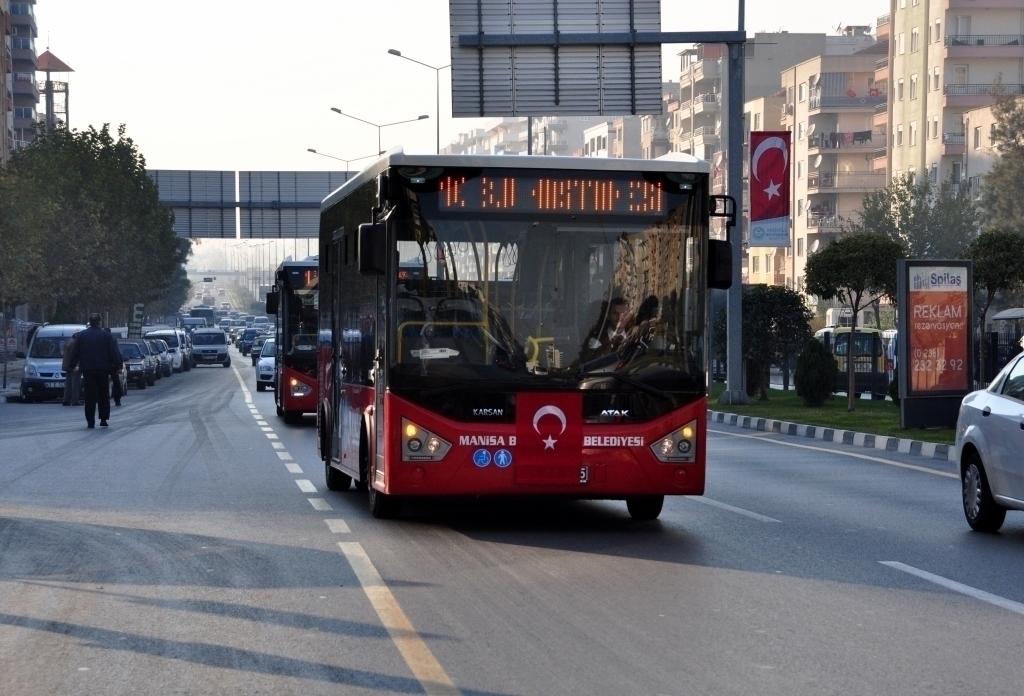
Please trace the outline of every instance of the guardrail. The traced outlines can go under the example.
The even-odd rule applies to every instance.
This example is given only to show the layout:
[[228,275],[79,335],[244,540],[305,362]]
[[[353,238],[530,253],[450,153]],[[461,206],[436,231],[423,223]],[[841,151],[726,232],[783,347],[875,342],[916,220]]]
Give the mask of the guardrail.
[[808,177],[808,188],[880,188],[884,187],[886,179],[885,173],[865,172],[840,172],[836,173],[822,172],[811,172]]
[[966,143],[966,137],[965,133],[943,133],[943,143],[950,144],[962,145]]
[[1019,46],[1024,45],[1024,35],[949,35],[945,37],[945,46],[949,47],[958,46]]
[[944,86],[944,94],[951,96],[981,96],[990,95],[994,96],[1017,95],[1024,94],[1024,85],[1020,84],[1002,84],[998,85],[990,84],[948,84]]

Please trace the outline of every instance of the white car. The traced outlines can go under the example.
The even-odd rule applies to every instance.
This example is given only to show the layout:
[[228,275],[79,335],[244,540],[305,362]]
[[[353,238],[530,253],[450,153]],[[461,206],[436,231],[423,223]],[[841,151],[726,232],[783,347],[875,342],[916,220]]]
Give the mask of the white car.
[[276,341],[273,339],[268,339],[263,345],[256,367],[256,385],[257,391],[263,391],[268,388],[273,389],[275,378],[275,347]]
[[1024,355],[1019,355],[1007,364],[987,389],[974,392],[964,398],[959,413],[956,435],[956,451],[961,473],[964,511],[969,525],[976,531],[995,532],[1002,526],[1007,510],[1024,510],[1024,393]]
[[146,338],[154,338],[163,340],[167,344],[173,372],[178,373],[190,369],[190,356],[184,331],[177,329],[161,329],[143,333]]

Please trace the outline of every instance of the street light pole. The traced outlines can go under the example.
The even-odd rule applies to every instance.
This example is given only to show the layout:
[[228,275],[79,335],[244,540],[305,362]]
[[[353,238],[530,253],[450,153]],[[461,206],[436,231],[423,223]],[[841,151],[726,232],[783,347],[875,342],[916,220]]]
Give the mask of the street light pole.
[[428,119],[429,115],[421,115],[416,118],[383,124],[377,124],[346,113],[335,107],[331,107],[330,110],[338,114],[361,122],[374,127],[378,129],[378,152],[381,152],[381,128],[422,120]]
[[307,152],[345,162],[346,172],[346,181],[349,179],[349,174],[350,162],[357,161],[371,157],[375,157],[382,153],[380,152],[376,155],[369,155],[352,159],[347,159],[334,156],[319,152],[312,148],[307,148]]
[[436,107],[436,144],[437,154],[440,154],[440,136],[439,132],[440,126],[440,112],[439,89],[439,75],[441,70],[452,67],[449,65],[436,67],[414,59],[404,55],[397,49],[389,49],[388,53],[428,68],[435,71]]

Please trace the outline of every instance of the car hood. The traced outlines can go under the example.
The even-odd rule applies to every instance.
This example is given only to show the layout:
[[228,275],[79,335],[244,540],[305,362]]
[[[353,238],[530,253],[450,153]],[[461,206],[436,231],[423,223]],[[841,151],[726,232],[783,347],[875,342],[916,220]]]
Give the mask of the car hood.
[[265,358],[259,358],[258,365],[262,371],[262,369],[273,369],[275,365],[275,359],[272,357],[267,357]]

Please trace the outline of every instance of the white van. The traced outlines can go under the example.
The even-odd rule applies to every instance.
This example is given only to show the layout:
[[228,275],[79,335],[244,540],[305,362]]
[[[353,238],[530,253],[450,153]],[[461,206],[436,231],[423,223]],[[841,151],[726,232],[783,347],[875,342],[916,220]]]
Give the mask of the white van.
[[64,348],[72,335],[84,330],[87,326],[79,324],[44,325],[37,329],[32,338],[26,355],[21,386],[21,395],[23,402],[40,401],[46,398],[63,398],[66,376],[62,368]]

